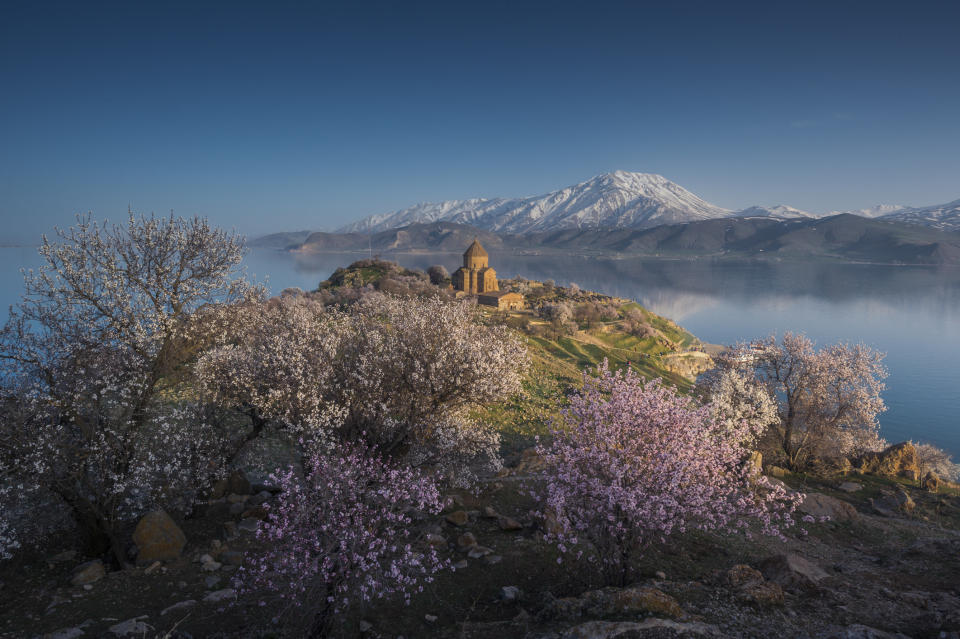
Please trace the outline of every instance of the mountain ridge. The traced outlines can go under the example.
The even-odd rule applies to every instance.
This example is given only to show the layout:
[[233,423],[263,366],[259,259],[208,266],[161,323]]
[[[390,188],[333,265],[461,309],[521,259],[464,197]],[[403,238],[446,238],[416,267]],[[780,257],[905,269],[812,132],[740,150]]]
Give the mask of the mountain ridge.
[[949,231],[960,230],[960,200],[943,205],[912,207],[900,205],[880,205],[862,209],[816,214],[785,205],[765,206],[756,205],[739,210],[727,209],[708,202],[681,186],[658,174],[614,171],[541,195],[516,198],[473,198],[420,203],[403,209],[369,216],[338,228],[335,233],[373,233],[418,223],[447,222],[466,224],[497,233],[521,234],[566,229],[613,228],[646,229],[666,224],[741,217],[761,217],[780,220],[824,218],[845,213],[867,218],[887,219]]

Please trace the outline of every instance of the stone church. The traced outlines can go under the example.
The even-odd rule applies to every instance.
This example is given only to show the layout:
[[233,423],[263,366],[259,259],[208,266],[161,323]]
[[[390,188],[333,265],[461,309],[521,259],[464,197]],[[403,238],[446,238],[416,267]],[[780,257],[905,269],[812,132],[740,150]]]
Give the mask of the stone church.
[[463,266],[452,275],[452,283],[455,290],[470,294],[476,294],[493,292],[499,290],[495,270],[489,266],[489,255],[476,239],[463,255]]
[[452,285],[459,295],[477,295],[477,300],[479,304],[496,308],[500,310],[519,310],[523,308],[523,296],[515,292],[501,292],[498,285],[495,270],[489,266],[489,256],[476,239],[468,248],[463,257],[463,266],[452,275]]

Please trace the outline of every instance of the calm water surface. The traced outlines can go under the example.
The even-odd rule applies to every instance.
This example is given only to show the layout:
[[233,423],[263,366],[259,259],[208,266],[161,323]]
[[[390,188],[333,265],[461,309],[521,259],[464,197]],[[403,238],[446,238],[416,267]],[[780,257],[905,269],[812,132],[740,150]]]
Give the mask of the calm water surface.
[[[883,435],[893,442],[908,439],[933,442],[960,457],[960,283],[960,269],[835,264],[721,263],[695,260],[683,261],[499,255],[492,253],[491,263],[502,278],[519,274],[532,279],[552,279],[564,285],[574,282],[590,290],[637,300],[655,312],[675,320],[704,341],[724,344],[787,331],[802,332],[821,344],[844,341],[864,343],[887,353],[886,364],[890,371],[884,396],[889,410],[880,417]],[[266,283],[273,293],[287,287],[314,288],[337,267],[365,256],[354,254],[324,254],[305,259],[271,251],[255,250],[247,257],[248,274]],[[33,249],[0,249],[0,299],[5,317],[7,307],[19,294],[22,283],[17,269],[38,263]],[[387,257],[407,267],[424,269],[432,264],[443,264],[451,272],[460,264],[459,254],[401,254]]]

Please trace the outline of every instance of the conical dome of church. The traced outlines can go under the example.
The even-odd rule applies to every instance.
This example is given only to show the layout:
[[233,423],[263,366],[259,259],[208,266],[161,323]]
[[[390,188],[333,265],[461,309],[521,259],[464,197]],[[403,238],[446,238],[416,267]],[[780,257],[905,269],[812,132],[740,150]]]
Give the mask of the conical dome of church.
[[479,241],[475,239],[465,252],[464,257],[489,257],[485,249],[480,245]]

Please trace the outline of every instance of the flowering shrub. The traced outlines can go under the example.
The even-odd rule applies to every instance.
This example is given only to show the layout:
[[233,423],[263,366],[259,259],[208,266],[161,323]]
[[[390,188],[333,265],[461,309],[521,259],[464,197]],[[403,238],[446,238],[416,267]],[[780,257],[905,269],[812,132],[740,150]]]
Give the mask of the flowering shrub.
[[436,299],[399,298],[375,292],[343,311],[332,310],[307,296],[286,295],[263,306],[258,318],[235,343],[209,351],[200,358],[195,372],[211,398],[222,404],[252,410],[255,419],[275,419],[309,437],[363,441],[387,454],[417,465],[436,465],[462,477],[472,462],[483,461],[496,465],[499,440],[496,431],[469,418],[469,409],[518,391],[527,356],[524,345],[505,328],[478,324],[473,306]]
[[446,565],[429,545],[422,550],[414,549],[415,533],[412,525],[417,514],[438,514],[442,507],[439,493],[433,480],[408,467],[394,465],[357,447],[341,444],[326,453],[313,454],[306,464],[306,478],[299,477],[291,470],[271,478],[283,491],[257,534],[262,552],[237,574],[235,582],[240,591],[273,593],[286,601],[284,612],[293,621],[301,623],[309,637],[326,637],[335,615],[354,602],[365,602],[398,594],[408,601],[412,594],[423,590],[422,582],[432,582],[432,575]]
[[772,453],[790,467],[800,468],[816,457],[854,456],[884,448],[885,442],[879,437],[877,416],[887,409],[881,397],[887,372],[882,363],[883,354],[863,345],[835,344],[819,349],[806,336],[787,333],[779,342],[772,337],[749,344],[740,344],[721,359],[721,367],[742,371],[749,378],[757,380],[777,402],[778,417],[771,426],[769,434],[775,448]]
[[743,423],[720,424],[712,415],[711,407],[699,407],[656,380],[646,383],[632,371],[612,373],[604,362],[596,377],[586,377],[584,390],[572,399],[560,422],[554,425],[551,444],[538,447],[548,468],[540,498],[544,512],[556,520],[547,533],[562,553],[576,552],[599,564],[608,583],[624,584],[632,578],[632,561],[651,543],[664,541],[670,534],[691,529],[747,532],[750,520],[757,521],[763,533],[782,536],[782,529],[794,524],[791,514],[800,498],[788,496],[785,490],[753,476],[741,462],[749,452],[743,445],[749,427]]
[[210,478],[221,450],[217,429],[203,421],[197,404],[183,399],[177,383],[197,352],[215,342],[236,313],[224,311],[259,295],[244,282],[237,268],[244,252],[241,239],[210,227],[200,218],[139,218],[131,215],[126,226],[99,225],[82,216],[75,227],[58,232],[58,242],[44,240],[40,250],[45,266],[25,274],[25,294],[0,333],[0,358],[5,366],[0,382],[0,461],[5,461],[11,480],[25,489],[43,488],[58,496],[71,508],[92,554],[111,548],[118,563],[127,558],[118,534],[121,522],[156,504],[180,503]]

